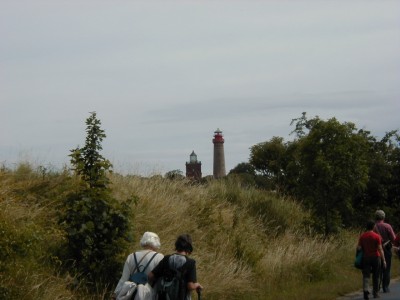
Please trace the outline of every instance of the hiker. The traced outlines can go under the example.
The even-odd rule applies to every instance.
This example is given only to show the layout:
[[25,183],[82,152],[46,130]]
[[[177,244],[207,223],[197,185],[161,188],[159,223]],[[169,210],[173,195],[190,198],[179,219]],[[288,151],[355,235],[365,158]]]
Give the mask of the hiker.
[[[129,254],[124,265],[122,275],[111,299],[115,299],[124,298],[119,294],[122,292],[125,282],[129,281],[131,275],[137,271],[135,259],[140,267],[139,273],[142,271],[147,274],[163,259],[164,255],[156,252],[161,248],[160,238],[156,233],[150,232],[145,232],[140,241],[140,245],[142,249],[134,253]],[[137,284],[134,298],[130,298],[133,300],[150,300],[155,299],[156,293],[149,283],[144,284]],[[148,265],[144,272],[143,268]]]
[[364,299],[369,299],[369,280],[372,271],[373,289],[373,294],[374,298],[378,298],[379,282],[379,278],[381,266],[381,262],[383,264],[383,268],[386,268],[386,263],[382,246],[382,241],[381,236],[374,232],[375,223],[372,219],[366,223],[366,231],[360,236],[357,247],[357,251],[363,250],[363,266],[362,270],[363,278],[363,285]]
[[395,239],[395,235],[391,225],[385,222],[385,212],[382,210],[377,210],[375,213],[375,229],[374,231],[380,235],[382,239],[382,245],[387,266],[383,271],[382,278],[382,289],[384,293],[390,292],[389,286],[390,282],[391,272],[392,250],[391,251],[392,245]]
[[159,300],[171,299],[172,300],[191,300],[191,292],[196,290],[199,294],[203,287],[197,282],[196,267],[196,261],[188,257],[193,251],[192,238],[187,234],[182,234],[176,239],[175,246],[176,253],[170,255],[166,255],[156,267],[149,274],[149,282],[156,282],[156,287]]

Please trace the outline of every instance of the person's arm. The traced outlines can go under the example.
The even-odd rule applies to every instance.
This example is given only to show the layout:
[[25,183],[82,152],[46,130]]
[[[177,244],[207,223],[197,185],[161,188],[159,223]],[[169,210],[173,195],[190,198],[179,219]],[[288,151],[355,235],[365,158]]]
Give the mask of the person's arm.
[[388,225],[390,226],[387,226],[389,239],[393,244],[394,240],[395,242],[396,236],[393,230],[392,226]]
[[159,262],[154,268],[151,272],[148,273],[148,278],[149,284],[153,286],[157,279],[158,278],[163,274],[166,264],[168,264],[168,262],[169,256],[163,256],[163,257]]
[[382,258],[383,267],[386,268],[386,263],[383,249],[381,244],[379,245],[378,246],[378,250],[380,254],[381,260]]
[[198,290],[198,289],[202,290],[204,288],[201,286],[202,285],[196,282],[188,282],[187,287],[187,289],[192,291],[194,290]]
[[131,270],[133,266],[130,265],[131,255],[129,255],[126,260],[124,265],[122,275],[119,281],[112,297],[117,295],[121,289],[124,283],[124,282],[128,280],[131,273]]
[[361,249],[362,251],[361,241],[359,237],[358,243],[356,248],[356,252],[360,251]]
[[187,276],[187,289],[191,291],[196,290],[200,290],[204,288],[197,282],[196,262],[195,260],[191,260],[190,263],[191,267],[189,269]]
[[149,272],[147,276],[148,276],[148,281],[150,285],[154,285],[153,284],[155,277],[153,273],[154,272]]
[[400,234],[399,232],[396,236],[396,237],[393,243],[393,250],[397,255],[397,253],[400,249]]

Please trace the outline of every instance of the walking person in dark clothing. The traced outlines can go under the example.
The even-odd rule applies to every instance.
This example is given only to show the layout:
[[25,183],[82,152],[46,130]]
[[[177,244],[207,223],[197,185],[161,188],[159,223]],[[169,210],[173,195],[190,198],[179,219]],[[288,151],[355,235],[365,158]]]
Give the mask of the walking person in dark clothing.
[[379,276],[380,272],[381,264],[383,264],[383,268],[386,268],[386,263],[382,247],[382,242],[381,238],[378,234],[374,232],[375,222],[371,220],[367,222],[366,231],[360,236],[357,248],[357,251],[362,250],[363,252],[363,267],[362,271],[363,277],[363,285],[364,299],[369,299],[369,279],[372,272],[373,288],[373,298],[379,298],[378,292],[379,284]]
[[[190,300],[192,291],[196,290],[199,292],[203,287],[197,282],[196,265],[196,261],[188,257],[193,251],[191,235],[183,234],[176,239],[175,245],[176,253],[170,255],[166,255],[154,269],[149,274],[149,280],[156,283],[156,287],[159,291],[158,296],[159,300],[169,299],[174,300]],[[175,293],[171,292],[172,293],[167,292],[160,287],[164,278],[172,277],[177,275],[179,278],[176,285]]]
[[375,219],[376,219],[374,231],[380,235],[382,239],[382,245],[386,262],[386,267],[383,271],[382,278],[382,289],[384,293],[390,292],[389,286],[390,282],[391,273],[392,251],[392,244],[395,239],[395,234],[393,230],[391,225],[385,222],[385,212],[382,210],[377,210],[375,213]]

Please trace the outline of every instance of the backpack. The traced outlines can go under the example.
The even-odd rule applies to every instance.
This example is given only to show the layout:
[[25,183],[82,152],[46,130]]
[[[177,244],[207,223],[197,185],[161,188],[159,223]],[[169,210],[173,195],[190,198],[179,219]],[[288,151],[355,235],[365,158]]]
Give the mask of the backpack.
[[175,269],[170,268],[164,271],[163,275],[160,279],[158,290],[159,299],[164,300],[177,300],[184,299],[186,294],[186,288],[184,280],[184,276],[186,272],[186,262],[181,268]]
[[354,266],[359,269],[363,269],[363,251],[361,250],[357,250],[356,253],[355,261],[354,262]]
[[[137,262],[136,253],[134,253],[134,258],[136,266],[133,272],[130,276],[129,280],[137,284],[137,285],[142,284],[146,284],[148,280],[148,277],[145,271],[151,262],[157,254],[158,253],[154,253],[154,254],[148,262],[143,268],[141,271],[140,266],[141,265],[139,265],[141,261]],[[143,259],[149,252],[147,254],[143,256],[142,261]]]

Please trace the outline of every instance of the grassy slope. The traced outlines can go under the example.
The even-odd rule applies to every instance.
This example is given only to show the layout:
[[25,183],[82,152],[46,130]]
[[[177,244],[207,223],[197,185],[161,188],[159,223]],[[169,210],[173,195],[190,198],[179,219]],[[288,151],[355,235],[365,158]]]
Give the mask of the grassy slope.
[[[153,231],[158,233],[162,241],[161,253],[173,253],[173,243],[178,234],[186,232],[193,236],[195,249],[193,255],[198,262],[198,278],[205,288],[203,294],[203,299],[331,299],[360,287],[361,281],[359,272],[352,267],[353,257],[357,234],[349,232],[327,240],[311,235],[302,224],[309,216],[298,204],[288,199],[279,198],[275,194],[262,192],[249,188],[243,188],[233,181],[214,181],[206,185],[191,185],[185,181],[171,181],[158,177],[146,178],[112,175],[114,197],[123,200],[133,195],[137,196],[138,204],[125,208],[132,210],[134,216],[133,241],[130,249],[123,249],[125,254],[120,257],[121,267],[127,255],[138,248],[138,240],[144,231]],[[26,164],[12,172],[0,171],[0,227],[1,233],[0,254],[4,259],[0,260],[0,298],[12,298],[16,295],[24,299],[106,299],[106,287],[101,288],[98,295],[85,296],[83,287],[74,293],[68,288],[71,284],[78,285],[72,278],[65,274],[59,274],[56,252],[64,240],[63,233],[57,229],[57,215],[62,209],[58,204],[68,191],[73,189],[76,182],[64,174],[47,174],[41,177]],[[117,279],[110,285],[116,285]],[[21,282],[25,288],[21,291]]]

